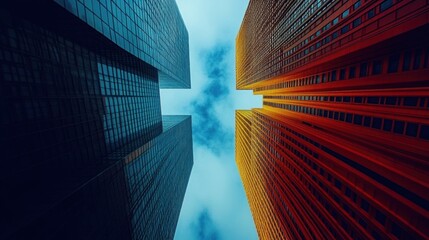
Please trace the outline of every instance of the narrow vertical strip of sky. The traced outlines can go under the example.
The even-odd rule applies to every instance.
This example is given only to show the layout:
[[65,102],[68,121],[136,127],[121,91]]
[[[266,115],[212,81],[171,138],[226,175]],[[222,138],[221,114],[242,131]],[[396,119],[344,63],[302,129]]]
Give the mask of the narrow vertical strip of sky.
[[161,101],[163,114],[192,114],[194,147],[194,164],[175,235],[175,240],[210,239],[257,239],[257,235],[243,188],[235,163],[234,148],[234,113],[236,109],[249,109],[253,107],[261,107],[262,101],[261,97],[254,97],[250,91],[235,91],[235,38],[241,23],[248,1],[239,1],[221,0],[217,1],[201,0],[178,0],[177,3],[189,33],[191,74],[192,88],[188,90],[161,90]]

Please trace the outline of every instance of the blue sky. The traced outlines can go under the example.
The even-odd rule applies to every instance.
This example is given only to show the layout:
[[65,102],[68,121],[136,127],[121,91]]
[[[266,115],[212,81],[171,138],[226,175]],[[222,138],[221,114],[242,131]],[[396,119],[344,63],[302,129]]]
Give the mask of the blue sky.
[[191,114],[193,123],[194,157],[194,165],[185,197],[176,232],[175,240],[190,240],[257,239],[256,231],[235,162],[234,155],[234,110],[239,109],[248,109],[261,106],[263,99],[252,95],[251,91],[235,91],[235,65],[234,61],[235,39],[244,13],[249,1],[229,0],[176,0],[189,33],[192,89],[176,90],[161,90],[161,101],[163,114]]

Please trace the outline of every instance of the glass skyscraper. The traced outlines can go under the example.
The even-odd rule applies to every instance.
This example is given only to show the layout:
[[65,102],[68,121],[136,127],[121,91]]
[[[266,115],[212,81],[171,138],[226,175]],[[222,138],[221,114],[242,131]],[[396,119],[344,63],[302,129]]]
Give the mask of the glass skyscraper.
[[260,239],[429,239],[429,97],[429,2],[417,0],[318,0],[298,1],[276,0],[250,0],[249,4],[236,40],[236,88],[252,90],[254,94],[263,95],[263,108],[236,112],[236,160]]
[[161,116],[159,88],[190,88],[188,34],[175,2],[171,0],[157,1],[6,1],[0,8],[0,110],[1,188],[0,213],[0,239],[172,239],[193,162],[192,149],[191,118],[186,116]]

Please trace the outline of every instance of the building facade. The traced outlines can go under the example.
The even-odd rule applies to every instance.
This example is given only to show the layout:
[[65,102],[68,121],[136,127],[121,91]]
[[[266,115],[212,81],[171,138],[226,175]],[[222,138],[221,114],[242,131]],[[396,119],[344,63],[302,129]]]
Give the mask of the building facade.
[[1,120],[0,124],[1,174],[0,188],[2,192],[1,204],[0,239],[173,239],[177,221],[193,162],[192,147],[191,118],[183,116],[161,117],[159,88],[190,88],[188,34],[175,2],[171,0],[156,1],[6,1],[0,8],[0,65],[0,98]]
[[263,96],[263,108],[236,112],[236,160],[259,235],[263,239],[425,239],[429,237],[429,164],[429,34],[429,3],[425,1],[406,1],[390,0],[368,1],[263,1],[251,0],[236,40],[236,89],[247,89]]

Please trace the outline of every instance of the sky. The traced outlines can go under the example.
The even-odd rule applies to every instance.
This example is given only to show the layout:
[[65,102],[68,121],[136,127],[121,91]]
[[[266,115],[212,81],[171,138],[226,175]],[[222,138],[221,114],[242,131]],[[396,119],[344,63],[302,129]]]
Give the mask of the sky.
[[176,231],[175,240],[224,240],[257,239],[256,231],[235,161],[234,153],[235,109],[249,109],[262,106],[262,97],[253,95],[251,91],[235,91],[235,39],[249,0],[176,0],[189,34],[191,83],[192,89],[173,90],[161,89],[162,114],[192,114],[193,131],[194,164],[185,196]]

